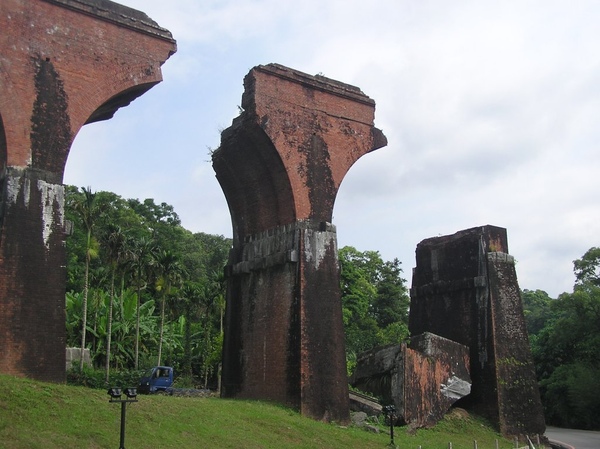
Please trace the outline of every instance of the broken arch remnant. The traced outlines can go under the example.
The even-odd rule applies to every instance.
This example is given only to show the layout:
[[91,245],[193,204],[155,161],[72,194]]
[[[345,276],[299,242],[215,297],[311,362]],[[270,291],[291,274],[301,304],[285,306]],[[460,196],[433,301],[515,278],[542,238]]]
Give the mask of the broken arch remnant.
[[0,7],[0,134],[0,348],[0,372],[55,382],[65,382],[65,319],[64,310],[66,270],[63,172],[73,139],[84,124],[111,118],[113,114],[162,80],[160,67],[177,49],[170,32],[160,27],[144,13],[106,0],[0,0]]
[[226,272],[228,276],[226,322],[223,355],[222,395],[228,397],[270,399],[296,407],[303,414],[314,418],[344,422],[349,420],[348,392],[340,295],[336,232],[331,222],[335,197],[345,174],[360,157],[387,144],[386,137],[373,125],[375,102],[355,87],[320,76],[313,76],[275,64],[254,67],[244,79],[243,111],[222,134],[220,148],[213,153],[213,166],[228,203],[232,219],[233,243]]

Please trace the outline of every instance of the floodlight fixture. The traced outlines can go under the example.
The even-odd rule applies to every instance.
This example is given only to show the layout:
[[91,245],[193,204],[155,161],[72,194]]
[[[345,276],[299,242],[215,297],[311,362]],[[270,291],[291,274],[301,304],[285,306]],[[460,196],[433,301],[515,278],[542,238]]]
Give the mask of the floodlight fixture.
[[[109,402],[114,403],[114,402],[121,403],[121,417],[120,440],[120,444],[119,449],[124,449],[125,434],[126,412],[126,405],[129,403],[138,402],[137,397],[137,389],[134,387],[129,387],[122,389],[117,387],[113,387],[108,389],[107,393],[111,396]],[[125,394],[126,398],[122,398],[123,393]]]
[[396,410],[394,405],[392,403],[391,405],[387,405],[382,408],[387,416],[391,416],[395,414]]
[[127,387],[129,388],[125,388],[124,392],[126,396],[130,399],[135,399],[137,396],[137,389],[133,387]]
[[109,394],[111,396],[111,400],[118,399],[120,399],[122,394],[122,392],[120,388],[116,387],[112,387],[108,389],[107,394]]

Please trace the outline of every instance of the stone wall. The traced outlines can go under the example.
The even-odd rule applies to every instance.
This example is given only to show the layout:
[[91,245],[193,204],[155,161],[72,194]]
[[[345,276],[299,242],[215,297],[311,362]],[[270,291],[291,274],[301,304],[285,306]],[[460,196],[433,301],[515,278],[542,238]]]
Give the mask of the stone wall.
[[[66,350],[66,354],[65,365],[67,371],[74,366],[74,362],[78,364],[81,359],[81,348],[67,347]],[[84,365],[92,367],[92,364],[90,350],[86,348],[83,353]]]

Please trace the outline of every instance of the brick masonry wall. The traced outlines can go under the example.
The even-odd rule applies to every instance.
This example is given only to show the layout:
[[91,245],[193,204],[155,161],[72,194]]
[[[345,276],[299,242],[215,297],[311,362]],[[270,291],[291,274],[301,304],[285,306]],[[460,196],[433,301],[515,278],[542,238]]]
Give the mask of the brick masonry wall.
[[0,370],[5,373],[28,376],[40,379],[59,382],[64,381],[65,353],[65,326],[64,303],[65,266],[64,241],[62,237],[64,193],[63,186],[51,183],[31,172],[9,170],[0,181],[3,195],[2,239],[0,245],[0,338],[2,350],[0,357]]
[[386,144],[384,135],[373,126],[374,102],[355,87],[322,77],[308,75],[279,65],[256,66],[244,79],[243,111],[222,134],[220,147],[213,155],[213,166],[229,205],[232,217],[234,243],[230,254],[223,364],[223,396],[272,399],[297,407],[303,414],[321,420],[343,422],[350,420],[335,227],[330,224],[337,190],[346,172],[359,157]]
[[495,362],[498,380],[497,387],[500,428],[503,434],[510,435],[537,434],[543,435],[545,431],[544,415],[538,388],[526,327],[521,296],[516,276],[514,257],[504,253],[492,252],[488,255],[488,270],[490,281],[490,302],[495,354]]
[[[470,377],[468,348],[457,343],[432,334],[427,333],[412,338],[408,347],[403,347],[404,352],[403,365],[403,402],[399,409],[404,411],[404,421],[414,427],[423,427],[435,425],[459,398],[468,391]],[[453,387],[464,390],[456,394],[450,391]]]
[[110,2],[94,0],[3,0],[0,4],[0,164],[0,319],[0,371],[13,374],[60,382],[65,380],[65,343],[64,300],[65,288],[64,205],[63,172],[72,142],[80,128],[86,123],[110,118],[119,107],[124,106],[162,80],[160,67],[177,48],[172,36],[141,12]]
[[409,329],[413,335],[430,332],[455,341],[470,348],[471,377],[473,381],[471,394],[461,401],[461,405],[487,416],[505,436],[543,434],[545,427],[543,413],[531,357],[518,284],[513,259],[508,254],[506,230],[491,225],[461,231],[452,235],[423,240],[417,247],[417,265],[414,270],[409,321]]

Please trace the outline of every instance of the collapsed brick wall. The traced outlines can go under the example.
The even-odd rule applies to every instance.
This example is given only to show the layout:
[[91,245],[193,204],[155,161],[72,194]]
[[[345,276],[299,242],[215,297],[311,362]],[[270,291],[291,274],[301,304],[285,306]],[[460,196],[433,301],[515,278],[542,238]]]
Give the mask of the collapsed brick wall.
[[470,393],[469,357],[467,347],[430,333],[425,333],[411,338],[408,344],[404,343],[372,349],[359,355],[355,369],[350,379],[350,384],[360,390],[374,395],[380,398],[383,404],[394,404],[399,424],[407,424],[413,429],[435,425],[441,419],[456,401]]
[[65,381],[65,332],[64,301],[66,274],[63,173],[73,139],[84,124],[111,118],[115,112],[162,80],[160,67],[177,48],[171,34],[140,12],[106,0],[1,0],[0,5],[0,92],[0,182],[0,348],[0,372],[59,382]]
[[403,398],[402,405],[405,421],[415,427],[433,426],[441,419],[455,402],[470,393],[471,383],[468,348],[455,342],[430,333],[426,333],[412,337],[404,353],[403,388]]
[[492,226],[485,226],[461,231],[453,235],[427,239],[418,244],[416,254],[417,263],[413,273],[409,326],[412,335],[431,332],[470,347],[471,376],[473,381],[471,394],[461,401],[461,405],[476,411],[489,418],[504,435],[543,435],[545,428],[544,418],[531,355],[513,258],[508,253],[508,243],[505,229]]
[[374,102],[355,87],[319,76],[312,76],[279,65],[272,64],[253,68],[244,80],[245,91],[242,100],[243,113],[222,134],[220,147],[213,155],[213,166],[228,203],[232,218],[233,244],[227,269],[228,281],[222,388],[222,396],[270,399],[297,407],[305,416],[345,423],[349,418],[348,394],[335,227],[331,223],[335,197],[345,174],[359,157],[386,144],[384,135],[373,126]]

